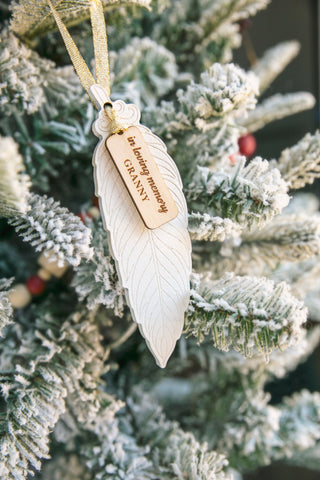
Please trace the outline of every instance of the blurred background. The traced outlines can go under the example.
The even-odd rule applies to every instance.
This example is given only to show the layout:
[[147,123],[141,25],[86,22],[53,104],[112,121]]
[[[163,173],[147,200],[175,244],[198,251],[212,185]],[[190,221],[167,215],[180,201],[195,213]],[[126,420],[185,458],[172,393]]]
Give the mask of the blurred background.
[[[268,90],[266,96],[278,93],[286,93],[298,91],[307,91],[312,93],[318,100],[316,109],[311,110],[288,117],[283,120],[271,123],[255,134],[258,141],[258,154],[263,153],[268,157],[277,157],[281,150],[294,144],[308,131],[314,131],[319,125],[320,120],[319,111],[319,92],[320,88],[319,81],[319,18],[320,0],[273,0],[267,8],[252,18],[251,23],[244,33],[247,34],[258,57],[267,49],[281,42],[291,40],[298,40],[301,46],[301,50],[297,57],[291,62],[281,75],[277,77]],[[244,44],[240,49],[234,51],[234,61],[244,67],[249,67],[249,62],[246,55]]]
[[[244,32],[245,41],[241,49],[235,51],[234,61],[247,69],[250,64],[248,60],[248,49],[254,49],[259,58],[266,49],[280,42],[290,40],[298,40],[301,45],[301,50],[299,54],[273,83],[267,92],[267,96],[278,92],[285,93],[300,91],[309,91],[317,98],[316,108],[286,118],[268,125],[255,134],[257,141],[257,154],[267,158],[278,158],[280,152],[285,148],[294,144],[308,131],[313,132],[319,127],[320,121],[319,103],[320,79],[319,47],[320,43],[320,0],[273,0],[268,8],[255,16]],[[271,392],[274,403],[280,400],[282,396],[290,394],[295,391],[307,388],[312,391],[320,390],[320,349],[319,346],[312,356],[284,381],[272,383],[267,388]],[[245,476],[245,480],[282,480],[289,479],[320,480],[319,472],[291,466],[275,465],[262,468],[254,473]],[[314,184],[305,190],[315,192],[320,198],[320,181],[316,180]]]

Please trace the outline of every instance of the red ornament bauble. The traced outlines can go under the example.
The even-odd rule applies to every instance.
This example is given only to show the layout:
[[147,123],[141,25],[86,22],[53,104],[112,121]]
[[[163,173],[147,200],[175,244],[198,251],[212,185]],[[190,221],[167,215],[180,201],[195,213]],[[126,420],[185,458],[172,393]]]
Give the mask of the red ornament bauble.
[[248,158],[249,157],[255,152],[257,145],[257,143],[255,137],[251,134],[247,134],[242,136],[238,139],[238,144],[240,153]]
[[32,295],[41,295],[44,291],[46,287],[46,284],[44,280],[37,275],[33,275],[28,278],[26,282],[26,286],[29,291]]

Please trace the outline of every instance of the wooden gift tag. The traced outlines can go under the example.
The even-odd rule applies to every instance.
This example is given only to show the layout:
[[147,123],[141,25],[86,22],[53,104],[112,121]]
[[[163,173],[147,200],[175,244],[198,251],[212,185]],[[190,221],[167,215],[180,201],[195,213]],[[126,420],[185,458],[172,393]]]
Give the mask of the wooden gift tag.
[[106,146],[135,205],[141,217],[147,228],[151,229],[155,229],[177,217],[178,213],[178,209],[172,196],[146,143],[140,130],[136,126],[131,126],[122,133],[112,134],[106,141]]

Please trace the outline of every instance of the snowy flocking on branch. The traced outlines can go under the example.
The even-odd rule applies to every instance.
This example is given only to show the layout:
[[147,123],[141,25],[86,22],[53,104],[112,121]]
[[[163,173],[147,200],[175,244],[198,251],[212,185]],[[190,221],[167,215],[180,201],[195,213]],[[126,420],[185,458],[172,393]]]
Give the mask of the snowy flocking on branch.
[[227,275],[219,281],[211,284],[201,286],[199,291],[193,292],[186,323],[187,332],[192,333],[200,342],[211,333],[214,346],[222,350],[227,350],[231,347],[240,352],[245,356],[250,357],[254,354],[263,354],[267,360],[271,352],[276,348],[284,349],[298,342],[302,335],[302,326],[306,319],[306,309],[303,304],[293,297],[288,286],[284,283],[276,285],[266,278],[238,277]]
[[34,194],[29,197],[29,209],[27,213],[16,217],[10,221],[24,241],[29,242],[38,252],[50,252],[51,261],[57,261],[60,266],[66,263],[75,266],[79,264],[82,258],[91,258],[93,251],[90,246],[91,236],[91,230],[81,222],[80,218],[70,213],[67,209],[60,206],[59,202],[55,202],[52,198],[43,197]]
[[18,146],[11,137],[0,137],[0,216],[9,217],[26,213],[28,206],[28,202],[29,188],[31,184],[29,176],[25,172],[22,158],[18,151]]

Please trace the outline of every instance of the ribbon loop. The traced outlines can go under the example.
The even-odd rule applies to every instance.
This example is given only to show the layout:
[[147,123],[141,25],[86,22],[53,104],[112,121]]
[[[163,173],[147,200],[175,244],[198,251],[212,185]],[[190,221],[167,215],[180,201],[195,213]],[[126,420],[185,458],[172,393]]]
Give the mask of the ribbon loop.
[[103,8],[101,0],[90,0],[90,10],[92,30],[93,36],[94,50],[96,73],[97,83],[104,87],[109,97],[111,88],[110,83],[109,58],[108,53],[108,43]]
[[103,86],[109,98],[110,96],[110,76],[106,27],[101,0],[90,0],[90,10],[93,38],[96,70],[97,82],[95,80],[79,50],[72,38],[67,28],[53,4],[51,0],[47,0],[56,23],[60,32],[73,65],[83,87],[89,95],[89,88],[97,83]]

